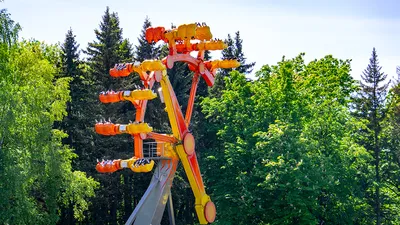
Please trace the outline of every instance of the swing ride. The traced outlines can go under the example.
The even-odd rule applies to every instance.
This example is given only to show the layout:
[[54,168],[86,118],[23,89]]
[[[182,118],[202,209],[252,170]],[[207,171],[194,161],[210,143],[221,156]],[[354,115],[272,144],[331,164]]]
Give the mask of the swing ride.
[[[115,124],[109,121],[95,123],[95,131],[99,134],[108,136],[124,134],[130,134],[134,140],[134,156],[129,159],[108,160],[97,163],[96,170],[101,173],[111,173],[126,168],[138,173],[154,171],[152,179],[148,188],[125,224],[143,225],[148,224],[156,225],[160,224],[165,207],[167,205],[171,224],[175,224],[173,216],[171,192],[170,191],[178,162],[181,161],[195,197],[195,210],[200,224],[206,224],[214,222],[216,215],[216,207],[205,190],[195,150],[195,139],[189,129],[196,92],[200,76],[204,79],[208,86],[213,86],[217,69],[222,68],[234,68],[240,65],[237,60],[220,60],[204,61],[204,55],[206,50],[222,50],[227,47],[224,41],[213,39],[210,27],[203,23],[182,24],[176,28],[168,30],[163,27],[149,27],[146,31],[146,40],[150,43],[156,43],[162,41],[168,44],[169,53],[163,60],[146,60],[140,63],[130,63],[118,64],[110,70],[110,75],[114,77],[125,77],[133,73],[139,75],[143,85],[141,89],[129,91],[115,91],[102,92],[99,96],[101,103],[114,103],[122,101],[130,101],[136,109],[136,117],[134,122],[127,124]],[[189,68],[193,73],[192,83],[185,116],[183,114],[167,73],[167,69],[173,68],[175,62],[183,62],[188,64]],[[155,82],[159,82],[161,87],[158,91],[160,99],[165,105],[171,128],[173,134],[162,134],[154,132],[151,126],[143,121],[146,111],[147,102],[158,96],[152,90]],[[147,149],[143,148],[144,140],[153,140],[153,145]],[[197,54],[196,58],[189,53]]]

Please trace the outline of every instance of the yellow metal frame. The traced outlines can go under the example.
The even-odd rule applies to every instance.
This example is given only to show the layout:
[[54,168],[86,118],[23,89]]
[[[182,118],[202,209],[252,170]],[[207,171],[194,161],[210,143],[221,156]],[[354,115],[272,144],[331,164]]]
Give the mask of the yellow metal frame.
[[183,137],[181,136],[178,125],[177,117],[175,112],[176,108],[174,106],[173,101],[171,96],[176,96],[172,89],[168,76],[164,75],[160,83],[162,88],[162,91],[169,119],[173,134],[173,136],[181,142],[180,144],[176,145],[175,149],[181,161],[193,192],[195,199],[195,206],[196,212],[198,216],[200,224],[206,224],[208,223],[204,215],[204,208],[206,203],[211,200],[209,196],[205,193],[204,185],[201,179],[201,184],[199,184],[200,181],[196,179],[192,169],[189,162],[188,157],[184,149],[182,142]]

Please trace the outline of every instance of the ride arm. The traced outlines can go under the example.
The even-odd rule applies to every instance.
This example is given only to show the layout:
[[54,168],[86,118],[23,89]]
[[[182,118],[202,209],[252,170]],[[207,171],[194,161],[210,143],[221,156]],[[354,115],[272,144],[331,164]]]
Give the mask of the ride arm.
[[[188,178],[191,187],[195,197],[195,208],[200,224],[207,224],[210,219],[207,220],[206,213],[211,210],[214,210],[211,214],[214,214],[214,219],[215,217],[215,207],[211,201],[210,197],[206,194],[199,166],[194,148],[194,138],[189,132],[176,97],[169,80],[165,74],[160,81],[168,115],[174,137],[181,141],[181,144],[176,144],[176,150],[179,157],[182,162],[183,166]],[[212,205],[212,206],[207,210],[205,205]]]

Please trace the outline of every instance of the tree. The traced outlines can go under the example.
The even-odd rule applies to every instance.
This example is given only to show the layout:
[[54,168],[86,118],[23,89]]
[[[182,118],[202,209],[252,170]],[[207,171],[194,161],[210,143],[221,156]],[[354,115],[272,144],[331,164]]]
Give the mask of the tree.
[[305,65],[302,54],[293,59],[284,59],[275,66],[266,65],[257,73],[258,79],[249,83],[244,75],[235,71],[225,78],[226,87],[220,97],[209,97],[202,102],[203,110],[217,134],[218,145],[212,145],[207,153],[205,176],[210,186],[218,211],[218,224],[260,224],[352,224],[357,217],[363,213],[365,206],[361,203],[362,195],[359,184],[364,180],[357,173],[365,170],[369,156],[363,148],[356,143],[356,138],[351,134],[362,125],[351,117],[347,107],[351,92],[356,89],[350,74],[350,60],[340,60],[328,56]]
[[[67,32],[64,43],[61,46],[61,61],[59,77],[70,79],[69,92],[71,99],[67,104],[66,110],[67,114],[61,122],[55,123],[55,127],[61,129],[68,134],[67,136],[62,139],[63,143],[74,149],[79,158],[76,158],[72,161],[74,169],[82,170],[90,173],[87,167],[87,161],[85,151],[90,148],[88,144],[93,138],[94,134],[90,126],[92,122],[90,116],[88,116],[96,106],[97,102],[93,95],[94,91],[94,87],[91,85],[93,81],[88,72],[87,67],[79,58],[79,43],[78,45],[71,27]],[[72,204],[68,204],[61,209],[61,224],[70,224],[78,222],[74,217]]]
[[398,217],[400,210],[398,206],[400,203],[400,182],[398,178],[400,177],[400,125],[400,67],[397,67],[397,74],[398,76],[390,90],[387,99],[387,116],[382,124],[382,130],[383,148],[381,158],[383,162],[381,163],[382,175],[382,191],[385,195],[384,207],[385,211],[384,217],[382,223],[385,224],[396,224],[400,222]]
[[148,43],[146,39],[146,29],[150,27],[151,27],[151,23],[149,17],[146,16],[141,32],[140,36],[138,38],[138,43],[135,47],[134,59],[139,62],[146,60],[159,58],[161,49],[160,47],[156,46],[156,43]]
[[[131,45],[127,39],[123,39],[122,34],[122,30],[119,26],[119,19],[117,14],[110,11],[107,6],[105,13],[102,18],[99,29],[95,29],[96,40],[90,43],[86,51],[89,56],[88,61],[91,79],[90,85],[93,91],[88,98],[96,101],[94,107],[83,116],[89,121],[81,127],[83,132],[87,132],[93,135],[91,139],[85,140],[86,148],[82,148],[82,154],[85,154],[84,160],[80,162],[96,179],[100,181],[101,187],[98,192],[91,211],[90,223],[94,223],[98,224],[122,222],[123,219],[128,217],[132,211],[130,208],[133,201],[137,201],[140,199],[132,199],[128,197],[132,195],[131,187],[133,186],[130,171],[122,171],[121,173],[105,174],[100,174],[94,170],[96,159],[109,159],[128,158],[132,157],[131,150],[133,145],[131,137],[122,135],[110,137],[101,136],[93,132],[93,126],[95,123],[95,119],[102,120],[106,118],[110,118],[112,122],[121,123],[127,123],[132,120],[133,108],[130,102],[126,102],[106,105],[99,102],[97,94],[102,91],[127,89],[125,90],[130,90],[138,79],[133,76],[121,79],[112,78],[109,74],[109,69],[113,67],[117,63],[121,63],[131,61],[132,57]],[[121,203],[124,195],[130,201]]]
[[0,42],[7,44],[10,48],[10,46],[18,41],[18,34],[21,29],[20,25],[11,19],[9,14],[6,9],[1,9],[0,12],[0,25],[1,23],[0,32],[1,36],[0,37]]
[[89,42],[86,52],[89,55],[88,60],[95,76],[95,78],[99,83],[104,84],[109,84],[112,88],[114,83],[109,75],[109,69],[113,67],[117,63],[123,62],[131,59],[131,52],[130,45],[128,41],[123,39],[122,34],[122,28],[119,27],[119,19],[117,13],[110,13],[108,6],[102,18],[102,22],[100,24],[100,30],[96,29],[95,30],[96,37],[97,41]]
[[62,144],[61,139],[67,136],[61,130],[53,129],[54,121],[60,121],[66,115],[65,106],[69,100],[68,89],[69,78],[56,78],[58,72],[55,66],[59,60],[60,50],[54,46],[49,46],[35,41],[16,43],[9,49],[6,43],[1,44],[0,64],[2,69],[0,76],[1,101],[0,106],[0,149],[0,186],[1,190],[0,197],[0,221],[9,224],[55,224],[58,220],[59,210],[62,205],[73,205],[73,216],[80,221],[84,218],[83,213],[87,210],[89,203],[86,198],[94,196],[94,188],[98,185],[92,178],[88,178],[85,173],[71,170],[71,160],[76,156],[70,148]]
[[[256,62],[246,63],[246,58],[244,54],[242,45],[243,41],[240,36],[240,32],[238,30],[235,34],[234,40],[232,39],[230,34],[228,34],[228,38],[225,41],[228,47],[226,49],[222,50],[222,59],[235,59],[241,64],[238,68],[234,69],[241,73],[247,74],[251,73]],[[223,72],[225,76],[233,69],[224,69]]]
[[[230,34],[228,34],[228,38],[225,41],[227,48],[222,51],[222,59],[236,59],[240,64],[239,68],[234,69],[240,73],[249,74],[252,72],[255,62],[246,63],[246,58],[244,54],[242,45],[243,41],[240,37],[240,31],[236,31],[234,39],[232,39]],[[219,73],[217,74],[216,78],[215,83],[210,92],[211,95],[216,96],[220,96],[221,91],[224,89],[224,77],[228,76],[232,69],[221,69]]]
[[378,56],[374,47],[373,49],[369,64],[361,76],[362,80],[360,83],[360,90],[355,100],[355,117],[366,120],[367,129],[362,131],[364,138],[362,142],[363,146],[370,152],[373,157],[374,175],[373,203],[372,204],[374,211],[376,224],[381,224],[384,216],[382,209],[384,203],[384,199],[381,192],[382,183],[381,176],[381,159],[382,147],[383,147],[381,138],[382,130],[382,123],[386,116],[386,109],[385,105],[387,90],[389,82],[385,83],[386,81],[387,75],[381,72],[381,68],[379,65]]
[[63,74],[68,77],[72,77],[73,78],[78,76],[79,74],[78,70],[79,62],[79,51],[78,53],[79,45],[76,41],[75,38],[76,37],[73,33],[72,28],[70,28],[67,32],[65,40],[61,48],[63,53],[62,55],[63,69]]

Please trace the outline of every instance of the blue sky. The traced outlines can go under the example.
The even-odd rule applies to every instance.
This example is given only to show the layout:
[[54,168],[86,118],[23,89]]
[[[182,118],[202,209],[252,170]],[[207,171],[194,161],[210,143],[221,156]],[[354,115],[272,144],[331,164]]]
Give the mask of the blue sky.
[[[373,47],[377,49],[379,60],[384,72],[390,77],[395,76],[396,66],[400,66],[400,1],[392,0],[371,1],[352,0],[340,0],[332,1],[320,0],[286,1],[236,0],[214,1],[210,0],[196,1],[160,1],[156,0],[148,1],[96,0],[37,0],[33,1],[13,0],[4,0],[1,8],[7,8],[13,19],[21,24],[23,28],[20,36],[26,39],[32,38],[49,43],[55,43],[62,42],[68,29],[72,27],[81,48],[86,48],[87,43],[95,39],[94,30],[98,27],[107,5],[113,11],[118,13],[124,37],[129,39],[133,44],[137,44],[137,38],[140,33],[145,17],[149,17],[153,25],[169,27],[171,23],[178,24],[197,22],[206,22],[211,28],[214,37],[223,39],[239,30],[244,41],[243,46],[245,54],[249,62],[256,61],[255,72],[264,64],[276,64],[283,56],[294,57],[301,52],[306,52],[306,62],[329,54],[342,59],[352,59],[352,74],[357,80],[366,67]],[[216,52],[214,56],[220,56]]]

